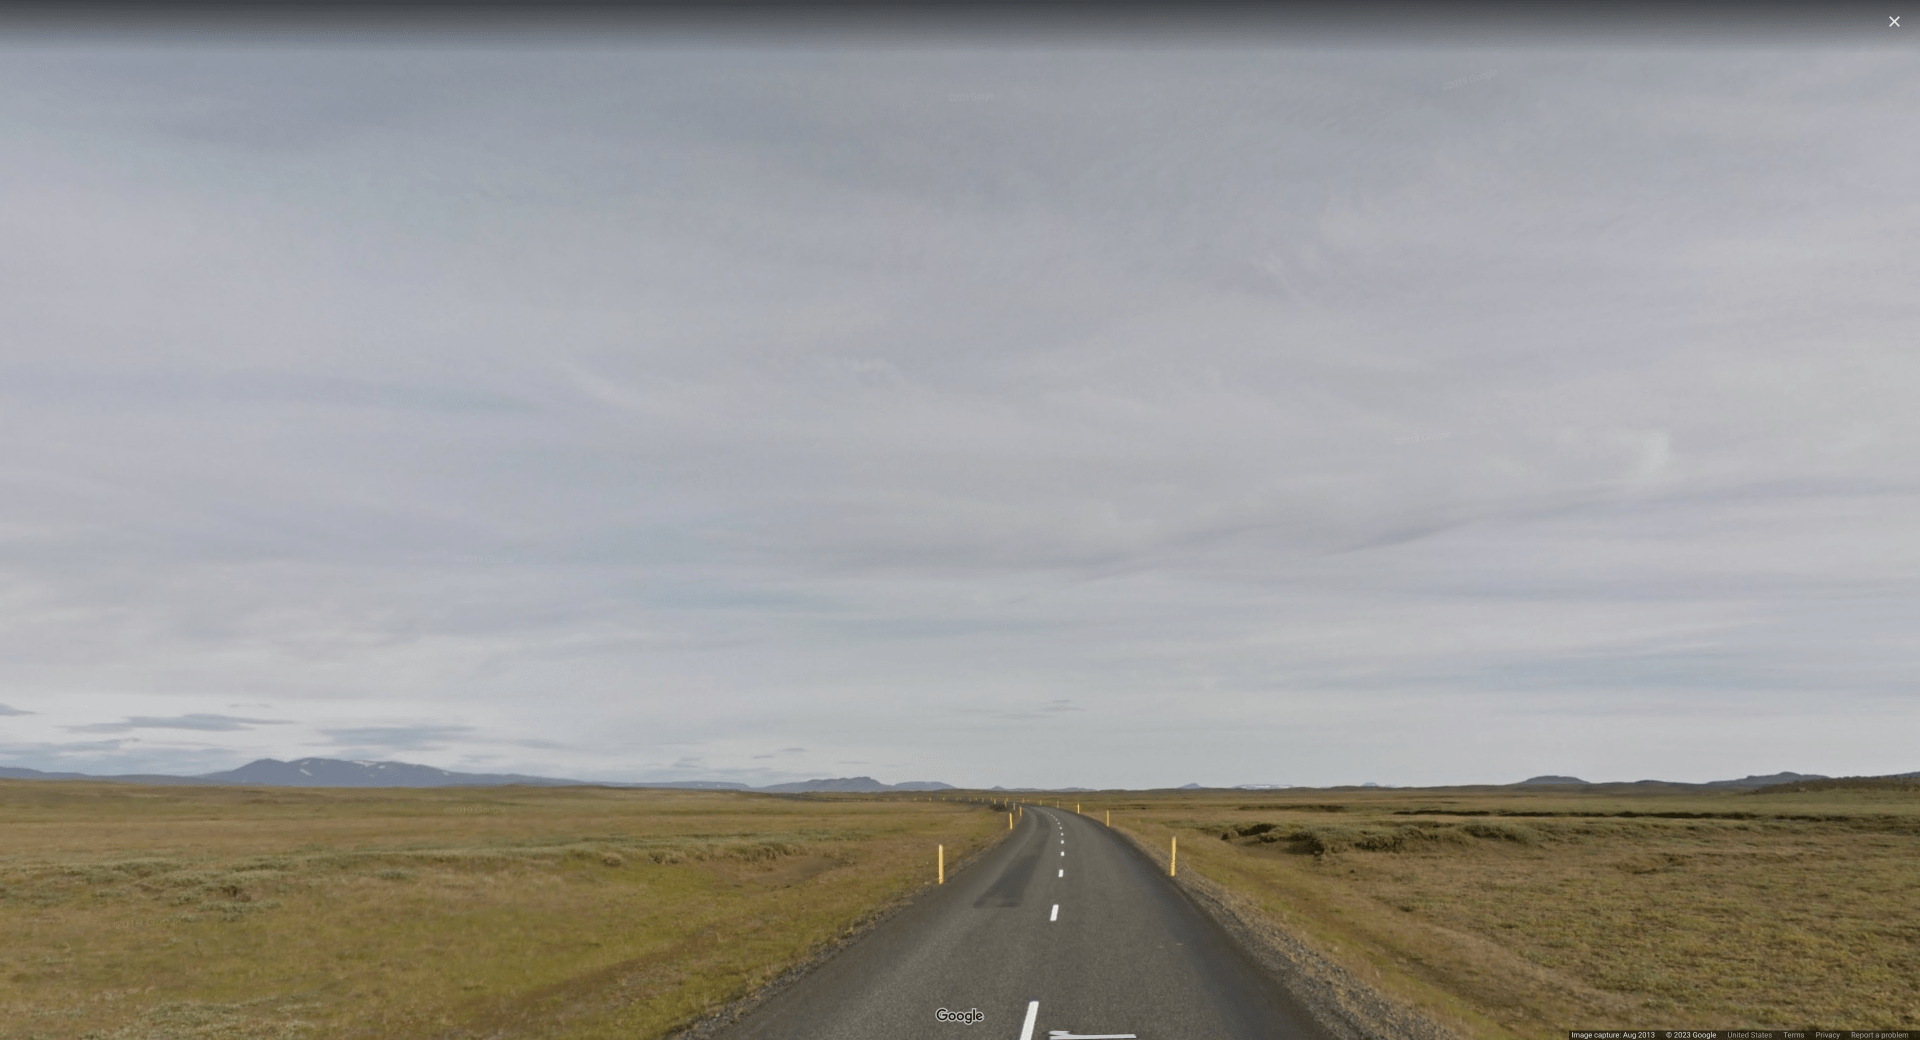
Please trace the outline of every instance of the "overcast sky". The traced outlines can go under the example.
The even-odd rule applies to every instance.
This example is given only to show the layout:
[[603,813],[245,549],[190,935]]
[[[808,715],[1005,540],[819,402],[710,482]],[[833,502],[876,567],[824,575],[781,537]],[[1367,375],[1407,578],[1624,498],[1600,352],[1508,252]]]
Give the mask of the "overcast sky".
[[590,46],[329,38],[316,43],[14,41],[0,68],[0,764],[93,772],[222,770],[262,756],[371,758],[598,779],[782,780],[852,775],[988,786],[1509,782],[1540,773],[1701,781],[1784,769],[1835,775],[1920,770],[1920,76],[1909,52],[1838,47],[1426,46],[1302,43],[666,39],[635,32]]

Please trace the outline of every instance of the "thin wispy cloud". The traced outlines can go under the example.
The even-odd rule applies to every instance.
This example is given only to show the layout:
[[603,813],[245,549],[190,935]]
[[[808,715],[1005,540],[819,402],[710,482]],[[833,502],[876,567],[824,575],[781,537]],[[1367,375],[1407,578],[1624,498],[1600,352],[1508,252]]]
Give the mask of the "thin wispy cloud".
[[336,745],[355,748],[376,748],[392,750],[423,749],[438,749],[472,732],[472,726],[419,725],[415,726],[369,726],[321,729],[320,733]]
[[103,733],[115,733],[146,729],[181,730],[208,732],[228,732],[250,730],[259,726],[292,724],[291,720],[260,719],[205,713],[192,713],[170,717],[136,716],[112,723],[96,723],[63,727],[72,732]]
[[0,753],[13,758],[44,760],[51,756],[65,756],[122,751],[132,742],[121,740],[99,741],[31,742],[0,742]]

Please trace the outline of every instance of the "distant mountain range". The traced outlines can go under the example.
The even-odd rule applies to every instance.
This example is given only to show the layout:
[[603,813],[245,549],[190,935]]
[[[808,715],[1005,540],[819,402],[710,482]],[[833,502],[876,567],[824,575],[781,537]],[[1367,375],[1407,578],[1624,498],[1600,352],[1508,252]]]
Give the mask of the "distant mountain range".
[[774,793],[841,792],[931,791],[954,789],[950,785],[939,782],[908,782],[892,785],[881,783],[869,777],[862,776],[850,778],[820,779],[774,785],[751,789]]
[[[1668,784],[1682,786],[1720,787],[1731,788],[1755,788],[1791,782],[1830,779],[1824,775],[1782,772],[1769,775],[1753,775],[1739,779],[1710,781],[1697,784],[1685,784],[1678,782],[1651,780],[1632,782],[1639,784]],[[1541,785],[1569,785],[1600,786],[1575,777],[1565,776],[1543,775],[1524,780],[1512,786]]]
[[646,783],[602,782],[512,774],[459,773],[428,766],[397,762],[348,761],[324,758],[305,758],[289,762],[263,758],[233,770],[190,776],[154,774],[98,775],[0,767],[0,778],[43,780],[86,780],[175,785],[232,785],[302,787],[431,787],[523,785],[534,786],[591,786],[759,791],[773,793],[923,791],[950,790],[951,784],[923,781],[889,785],[867,777],[820,779],[755,788],[741,783],[717,781],[679,781]]
[[[399,762],[348,761],[324,758],[305,758],[289,762],[263,758],[233,770],[190,776],[155,774],[97,775],[0,766],[0,778],[43,780],[88,780],[171,785],[233,785],[303,787],[431,787],[523,785],[534,786],[587,786],[752,791],[770,793],[818,793],[928,792],[957,789],[943,782],[919,781],[888,785],[867,776],[819,779],[757,787],[724,781],[603,782],[513,774],[460,773],[428,766]],[[1695,784],[1653,780],[1596,784],[1572,776],[1540,775],[1509,786],[1577,785],[1599,787],[1654,785],[1748,789],[1788,783],[1830,779],[1822,775],[1785,772]],[[1086,788],[997,788],[993,791],[1070,793],[1093,790]],[[1219,790],[1277,790],[1293,785],[1248,784]],[[1216,789],[1189,783],[1178,790]],[[1897,778],[1920,778],[1920,772],[1897,774]]]

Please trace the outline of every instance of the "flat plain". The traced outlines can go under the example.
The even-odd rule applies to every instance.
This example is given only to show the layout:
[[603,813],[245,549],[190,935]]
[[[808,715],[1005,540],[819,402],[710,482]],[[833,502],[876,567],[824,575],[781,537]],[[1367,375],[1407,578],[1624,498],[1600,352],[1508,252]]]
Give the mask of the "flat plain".
[[1920,792],[1911,785],[1817,785],[1756,793],[1650,786],[1283,790],[1154,795],[1081,795],[1087,813],[1113,812],[1113,823],[1161,850],[1177,837],[1180,865],[1252,901],[1272,920],[1375,988],[1475,1040],[1564,1037],[1567,1029],[1898,1028],[1920,1027]]
[[[757,987],[932,881],[934,844],[946,844],[950,865],[1005,833],[1005,818],[977,802],[836,796],[821,798],[589,788],[277,789],[0,781],[0,1030],[5,1040],[244,1040],[660,1037]],[[1756,793],[1650,786],[1089,793],[1043,800],[1112,822],[1157,849],[1178,837],[1181,866],[1244,896],[1281,927],[1375,987],[1473,1040],[1546,1040],[1572,1028],[1914,1028],[1920,1012],[1920,790],[1818,785]]]
[[324,789],[190,787],[0,780],[0,1036],[12,1040],[294,1040],[298,1038],[658,1038],[753,989],[934,880],[937,843],[953,863],[1005,833],[1005,817],[964,801],[863,800],[596,788]]

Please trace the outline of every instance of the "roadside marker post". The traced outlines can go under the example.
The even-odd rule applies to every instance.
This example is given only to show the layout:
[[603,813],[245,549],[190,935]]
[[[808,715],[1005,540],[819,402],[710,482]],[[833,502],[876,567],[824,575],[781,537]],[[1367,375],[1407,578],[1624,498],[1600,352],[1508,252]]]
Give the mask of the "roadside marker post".
[[1111,823],[1111,811],[1106,809],[1105,820],[1105,825],[1110,827]]
[[1014,814],[1011,812],[1008,813],[1008,822],[1009,830],[1012,830],[1014,826]]
[[944,884],[944,844],[938,846],[938,884]]
[[1176,876],[1177,872],[1177,837],[1171,839],[1170,856],[1170,865],[1169,876]]

